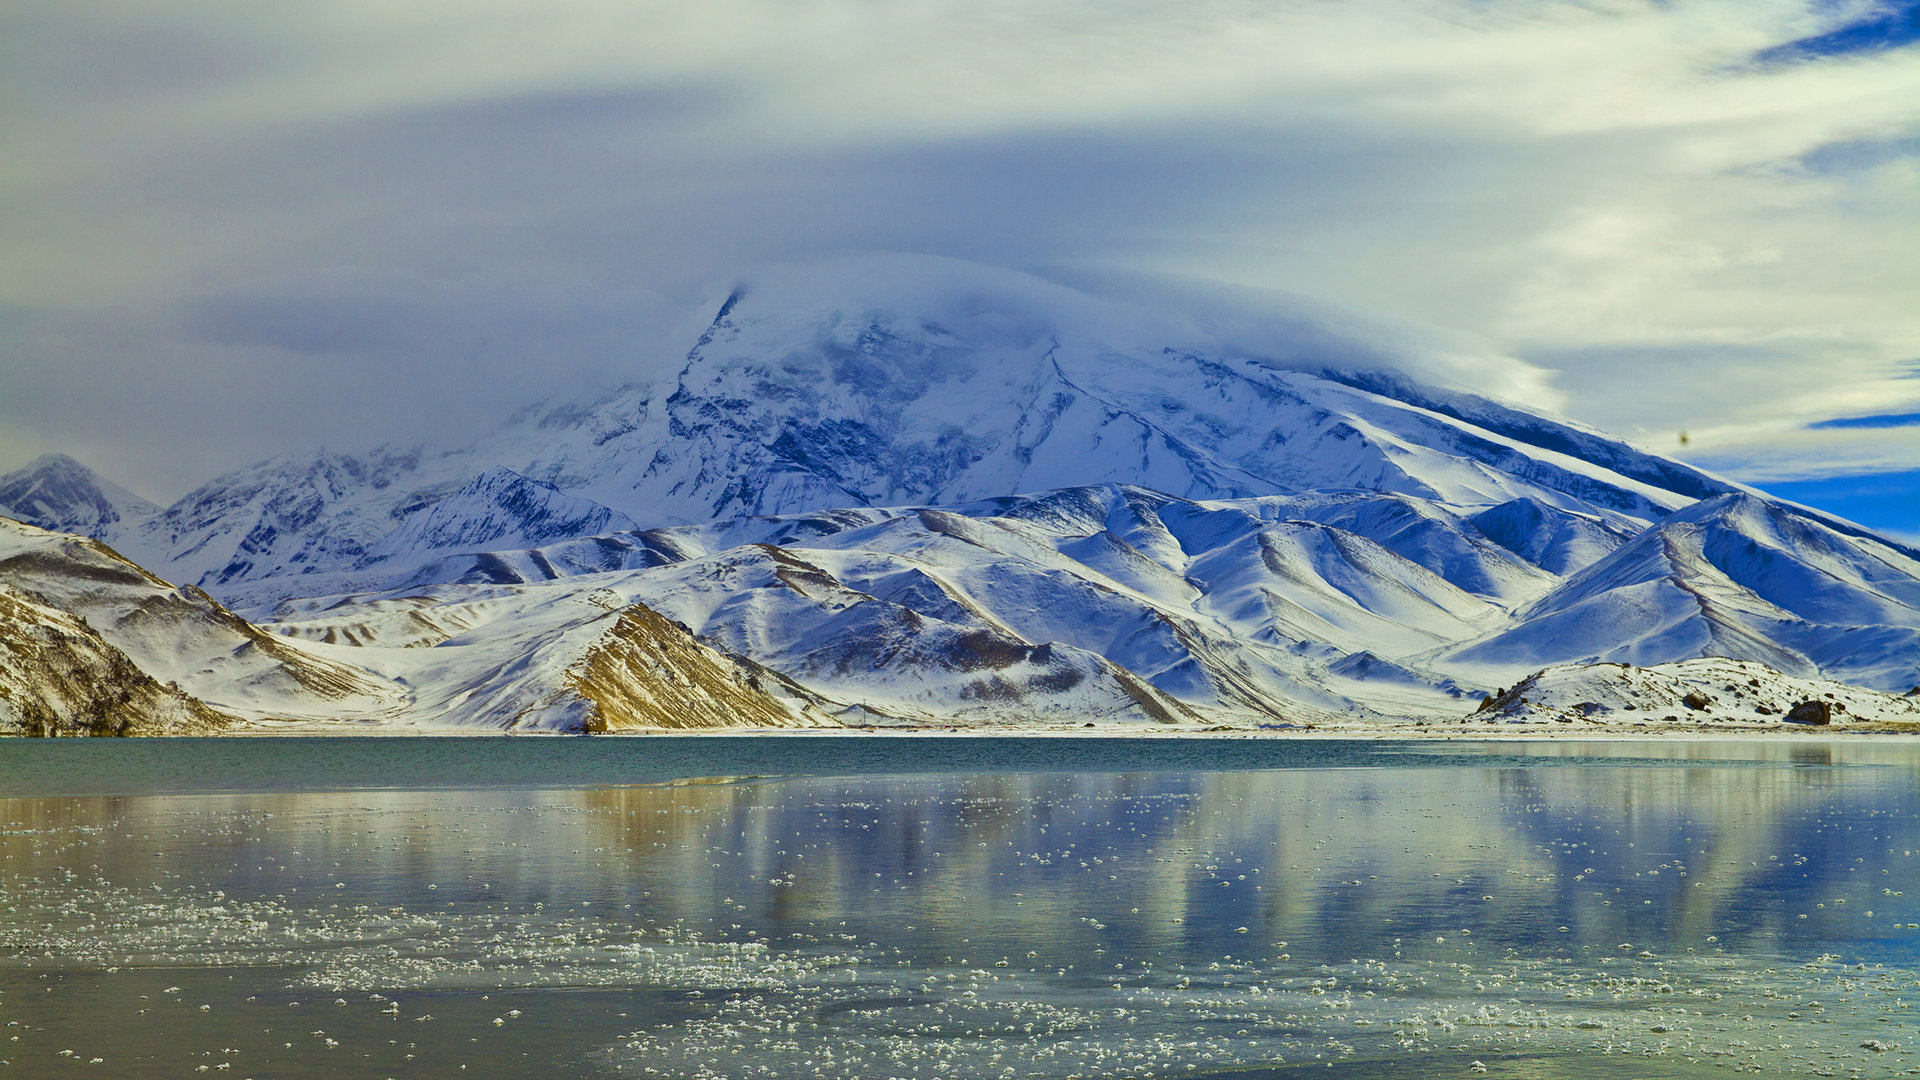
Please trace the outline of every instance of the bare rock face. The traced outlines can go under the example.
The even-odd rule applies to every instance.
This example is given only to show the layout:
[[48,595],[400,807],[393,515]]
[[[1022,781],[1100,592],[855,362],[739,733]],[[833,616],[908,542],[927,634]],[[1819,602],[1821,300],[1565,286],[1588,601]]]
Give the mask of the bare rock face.
[[1696,711],[1704,711],[1708,710],[1712,702],[1711,698],[1703,692],[1697,690],[1688,693],[1682,698],[1682,702],[1688,709]]
[[1810,699],[1794,706],[1786,715],[1786,719],[1791,722],[1822,726],[1832,724],[1832,707],[1829,702],[1819,699]]

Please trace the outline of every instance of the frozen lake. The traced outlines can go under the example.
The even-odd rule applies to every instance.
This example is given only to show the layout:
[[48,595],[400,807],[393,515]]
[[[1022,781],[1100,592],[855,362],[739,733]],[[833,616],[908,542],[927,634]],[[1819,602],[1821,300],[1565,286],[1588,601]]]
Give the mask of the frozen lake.
[[0,1076],[463,1077],[1429,1077],[1886,1076],[1920,1074],[1920,742],[1396,743],[1110,739],[880,738],[11,741],[0,747],[0,959]]

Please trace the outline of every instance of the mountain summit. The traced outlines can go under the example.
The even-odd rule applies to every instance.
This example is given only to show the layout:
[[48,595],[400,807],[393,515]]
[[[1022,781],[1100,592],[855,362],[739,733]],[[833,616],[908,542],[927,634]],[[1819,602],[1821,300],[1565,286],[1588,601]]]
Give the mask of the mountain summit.
[[82,534],[111,542],[132,534],[161,510],[155,504],[109,481],[66,454],[52,453],[41,456],[20,469],[0,477],[0,513],[49,530]]

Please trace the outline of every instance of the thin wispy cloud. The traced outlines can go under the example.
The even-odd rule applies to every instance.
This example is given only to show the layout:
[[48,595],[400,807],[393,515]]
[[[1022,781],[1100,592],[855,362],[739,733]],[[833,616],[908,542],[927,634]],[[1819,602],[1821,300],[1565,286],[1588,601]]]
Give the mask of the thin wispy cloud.
[[1445,328],[1540,370],[1528,381],[1501,367],[1498,388],[1677,453],[1679,430],[1718,467],[1776,472],[1785,446],[1800,470],[1857,467],[1883,430],[1808,424],[1920,408],[1920,266],[1920,74],[1911,3],[1368,0],[1352,3],[792,2],[330,5],[203,3],[153,7],[79,1],[0,14],[0,236],[0,458],[64,447],[163,497],[219,468],[295,445],[454,439],[528,399],[671,371],[699,305],[756,266],[846,247],[920,251],[1034,269],[1176,273],[1317,297],[1331,306]]

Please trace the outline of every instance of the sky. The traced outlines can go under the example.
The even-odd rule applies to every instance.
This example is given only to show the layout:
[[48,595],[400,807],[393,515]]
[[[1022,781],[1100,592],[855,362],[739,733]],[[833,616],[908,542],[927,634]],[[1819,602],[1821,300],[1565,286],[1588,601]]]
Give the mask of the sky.
[[1291,294],[1472,339],[1538,377],[1482,386],[1796,498],[1843,499],[1863,523],[1920,534],[1920,3],[1915,0],[1180,0],[701,0],[465,0],[33,4],[0,2],[0,470],[57,449],[162,502],[216,473],[287,449],[462,442],[526,403],[671,373],[711,298],[755,268],[843,249],[919,252],[1062,275],[1172,274]]

